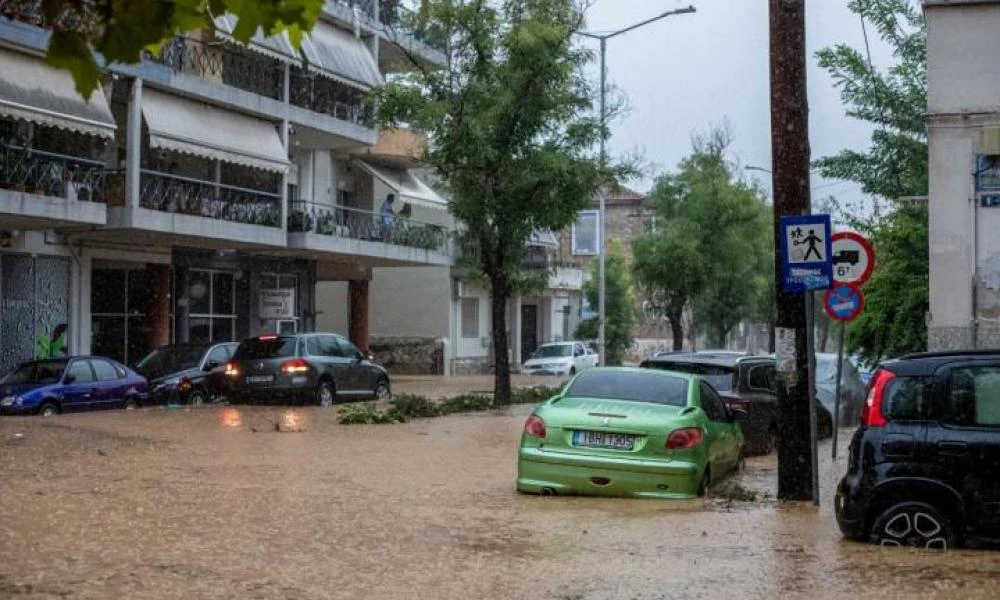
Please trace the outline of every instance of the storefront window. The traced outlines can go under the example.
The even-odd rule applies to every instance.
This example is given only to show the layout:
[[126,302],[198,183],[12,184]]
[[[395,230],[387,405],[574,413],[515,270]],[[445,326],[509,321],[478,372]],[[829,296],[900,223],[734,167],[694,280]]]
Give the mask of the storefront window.
[[92,270],[91,293],[92,333],[91,354],[112,358],[126,364],[134,364],[152,349],[149,345],[150,334],[149,327],[145,320],[145,309],[148,298],[146,273],[144,269],[129,270],[125,269],[96,268]]
[[188,337],[189,342],[213,342],[232,341],[235,336],[235,282],[233,274],[229,272],[193,269],[188,272],[187,287],[187,295],[189,304]]

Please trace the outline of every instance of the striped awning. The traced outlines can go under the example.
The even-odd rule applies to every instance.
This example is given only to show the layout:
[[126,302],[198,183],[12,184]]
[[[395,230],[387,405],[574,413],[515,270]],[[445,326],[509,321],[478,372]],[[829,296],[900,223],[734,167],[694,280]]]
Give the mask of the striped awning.
[[96,88],[86,102],[76,90],[74,82],[69,72],[53,68],[40,58],[0,48],[0,116],[29,121],[41,125],[65,129],[85,134],[113,139],[116,126],[106,98],[101,88]]
[[[256,34],[252,37],[247,47],[252,50],[283,62],[298,63],[302,62],[302,57],[292,44],[287,32],[283,31],[277,35],[267,36],[259,29]],[[232,34],[236,27],[238,19],[235,15],[227,14],[214,18],[217,38],[230,41],[234,41]]]
[[345,83],[365,90],[382,85],[384,80],[374,56],[363,41],[350,32],[326,23],[318,21],[311,33],[303,37],[301,47],[302,53],[312,70]]

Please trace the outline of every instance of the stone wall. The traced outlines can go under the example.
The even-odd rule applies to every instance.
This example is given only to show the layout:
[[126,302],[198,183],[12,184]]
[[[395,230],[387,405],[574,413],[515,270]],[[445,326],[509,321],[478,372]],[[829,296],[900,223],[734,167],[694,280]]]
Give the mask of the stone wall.
[[382,336],[371,335],[369,341],[369,349],[374,355],[376,361],[384,367],[392,374],[439,375],[444,373],[443,365],[444,349],[442,340],[438,338]]

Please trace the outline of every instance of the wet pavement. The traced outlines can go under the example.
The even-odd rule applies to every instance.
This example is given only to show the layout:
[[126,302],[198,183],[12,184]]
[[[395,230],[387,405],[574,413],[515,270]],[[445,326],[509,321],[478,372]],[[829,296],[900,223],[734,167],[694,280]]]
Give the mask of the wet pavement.
[[[828,442],[822,445],[823,505],[760,502],[631,500],[520,496],[514,492],[515,456],[521,426],[530,407],[516,407],[508,412],[453,416],[398,425],[342,426],[332,410],[209,406],[201,409],[157,409],[0,420],[0,598],[167,599],[224,598],[255,599],[475,599],[834,598],[839,597],[1000,598],[1000,552],[964,550],[942,554],[874,547],[841,540],[832,515],[832,490],[845,458],[831,466]],[[774,492],[774,456],[751,459],[740,482],[750,489]]]

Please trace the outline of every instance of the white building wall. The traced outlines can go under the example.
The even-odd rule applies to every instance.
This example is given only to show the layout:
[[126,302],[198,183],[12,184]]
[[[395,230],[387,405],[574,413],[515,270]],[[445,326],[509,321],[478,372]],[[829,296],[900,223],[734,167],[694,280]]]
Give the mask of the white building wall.
[[348,282],[318,282],[316,286],[316,309],[319,313],[316,318],[317,331],[342,333],[347,336],[349,321],[348,290]]
[[393,267],[373,269],[369,292],[371,312],[369,330],[371,335],[428,337],[449,339],[451,284],[450,267]]

